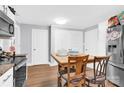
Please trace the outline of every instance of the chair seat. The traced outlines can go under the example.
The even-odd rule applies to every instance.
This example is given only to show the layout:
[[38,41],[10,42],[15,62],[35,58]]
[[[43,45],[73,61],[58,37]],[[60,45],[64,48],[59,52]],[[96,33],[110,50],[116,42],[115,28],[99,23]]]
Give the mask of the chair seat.
[[82,72],[80,75],[76,75],[72,77],[71,78],[70,82],[74,84],[76,84],[84,78],[85,76]]
[[96,79],[96,81],[93,76],[86,76],[86,81],[87,81],[94,84],[100,84],[100,83],[105,81],[105,76],[103,75],[101,76],[97,76]]
[[[70,78],[71,79],[70,82],[71,83],[75,85],[79,83],[84,77],[84,74],[79,74],[81,75],[76,75]],[[67,83],[68,80],[66,75],[62,75],[62,77]],[[73,76],[73,73],[72,74]]]

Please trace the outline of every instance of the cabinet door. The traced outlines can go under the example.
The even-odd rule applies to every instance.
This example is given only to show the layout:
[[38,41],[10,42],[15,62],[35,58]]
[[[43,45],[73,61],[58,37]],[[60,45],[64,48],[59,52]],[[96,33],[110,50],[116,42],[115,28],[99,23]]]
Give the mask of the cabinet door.
[[13,68],[10,69],[6,72],[0,77],[0,87],[12,87],[13,85]]
[[3,82],[2,87],[13,87],[13,78],[12,74],[10,75],[8,75],[8,79],[5,79],[7,80]]

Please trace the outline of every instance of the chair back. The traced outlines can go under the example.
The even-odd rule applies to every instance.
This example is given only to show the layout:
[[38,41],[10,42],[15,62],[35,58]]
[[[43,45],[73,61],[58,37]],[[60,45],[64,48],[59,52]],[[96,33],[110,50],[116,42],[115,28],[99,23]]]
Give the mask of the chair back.
[[106,78],[107,65],[110,57],[108,56],[100,57],[96,57],[95,55],[94,60],[93,68],[94,74],[94,80],[95,80],[100,77],[101,78],[102,77]]
[[[89,55],[84,55],[86,56],[69,56],[68,59],[68,65],[67,69],[68,79],[68,83],[69,83],[71,79],[72,81],[72,77],[77,76],[84,75],[83,76],[85,80],[86,65],[88,60]],[[69,75],[71,74],[69,70],[71,69],[69,68],[72,68],[73,66],[76,70],[73,75]],[[79,77],[77,77],[77,78],[78,78]]]

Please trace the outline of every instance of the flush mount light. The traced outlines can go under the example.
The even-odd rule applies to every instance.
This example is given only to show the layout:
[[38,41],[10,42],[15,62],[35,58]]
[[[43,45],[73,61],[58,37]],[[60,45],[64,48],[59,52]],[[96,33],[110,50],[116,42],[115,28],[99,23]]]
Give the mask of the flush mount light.
[[67,20],[65,18],[61,17],[62,18],[57,18],[54,20],[56,24],[62,25],[67,23]]

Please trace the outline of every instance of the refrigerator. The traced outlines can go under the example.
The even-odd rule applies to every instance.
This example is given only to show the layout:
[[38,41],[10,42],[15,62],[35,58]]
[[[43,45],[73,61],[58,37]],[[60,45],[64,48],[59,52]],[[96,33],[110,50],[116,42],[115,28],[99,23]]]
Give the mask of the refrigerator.
[[119,20],[119,16],[113,16],[115,17],[111,17],[108,21],[108,28],[106,32],[107,32],[106,35],[107,33],[106,42],[106,54],[111,56],[108,64],[107,73],[107,80],[108,80],[112,83],[118,86],[124,87],[124,26],[120,19]]

